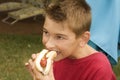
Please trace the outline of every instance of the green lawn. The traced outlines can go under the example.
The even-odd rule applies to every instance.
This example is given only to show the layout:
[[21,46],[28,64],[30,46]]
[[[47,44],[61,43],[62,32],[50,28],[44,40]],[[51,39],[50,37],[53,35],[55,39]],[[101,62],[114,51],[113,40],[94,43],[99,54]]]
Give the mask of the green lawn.
[[42,48],[41,40],[40,36],[33,35],[29,36],[23,36],[7,35],[0,35],[0,57],[1,55],[0,62],[0,80],[32,80],[32,79],[25,67],[24,64],[30,57],[32,53],[34,53],[39,52]]
[[[32,80],[32,78],[29,74],[29,73],[26,69],[24,65],[24,64],[30,57],[32,53],[36,53],[40,51],[43,47],[41,43],[41,36],[37,35],[25,35],[27,36],[19,35],[7,35],[3,34],[5,35],[0,34],[0,57],[1,55],[0,62],[0,80]],[[113,68],[118,78],[118,80],[120,80],[120,61],[118,65],[117,65]]]

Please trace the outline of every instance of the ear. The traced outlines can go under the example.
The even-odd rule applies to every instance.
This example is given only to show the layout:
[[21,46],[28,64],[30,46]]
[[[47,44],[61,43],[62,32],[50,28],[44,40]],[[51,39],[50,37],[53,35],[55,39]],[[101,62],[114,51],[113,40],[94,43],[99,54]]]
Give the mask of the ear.
[[90,38],[90,32],[88,31],[84,32],[80,37],[80,42],[79,43],[80,47],[84,47],[88,42]]

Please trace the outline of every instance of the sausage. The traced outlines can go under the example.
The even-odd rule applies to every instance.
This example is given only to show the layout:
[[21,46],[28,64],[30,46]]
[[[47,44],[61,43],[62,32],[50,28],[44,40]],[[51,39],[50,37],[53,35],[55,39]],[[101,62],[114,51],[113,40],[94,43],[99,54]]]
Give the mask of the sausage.
[[38,52],[37,58],[35,60],[35,65],[37,70],[41,72],[45,75],[47,75],[49,73],[51,66],[53,62],[53,60],[57,55],[56,51],[51,51],[44,49],[39,53]]

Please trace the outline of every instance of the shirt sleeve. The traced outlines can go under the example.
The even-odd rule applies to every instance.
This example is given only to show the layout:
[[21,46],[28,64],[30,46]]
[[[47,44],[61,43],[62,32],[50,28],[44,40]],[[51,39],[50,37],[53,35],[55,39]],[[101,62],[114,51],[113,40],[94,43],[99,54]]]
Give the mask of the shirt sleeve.
[[116,80],[116,77],[112,71],[108,68],[109,69],[100,68],[100,69],[96,71],[95,75],[94,75],[92,80]]

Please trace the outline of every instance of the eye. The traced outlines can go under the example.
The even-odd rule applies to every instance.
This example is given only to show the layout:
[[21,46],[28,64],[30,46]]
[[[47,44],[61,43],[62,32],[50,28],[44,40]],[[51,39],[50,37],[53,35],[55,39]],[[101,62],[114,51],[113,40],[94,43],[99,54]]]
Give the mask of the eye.
[[45,37],[49,37],[50,36],[48,31],[43,31],[43,36]]
[[46,35],[48,35],[48,31],[44,30],[43,29],[43,34]]
[[63,36],[59,35],[58,36],[57,34],[56,39],[62,40],[65,39]]

